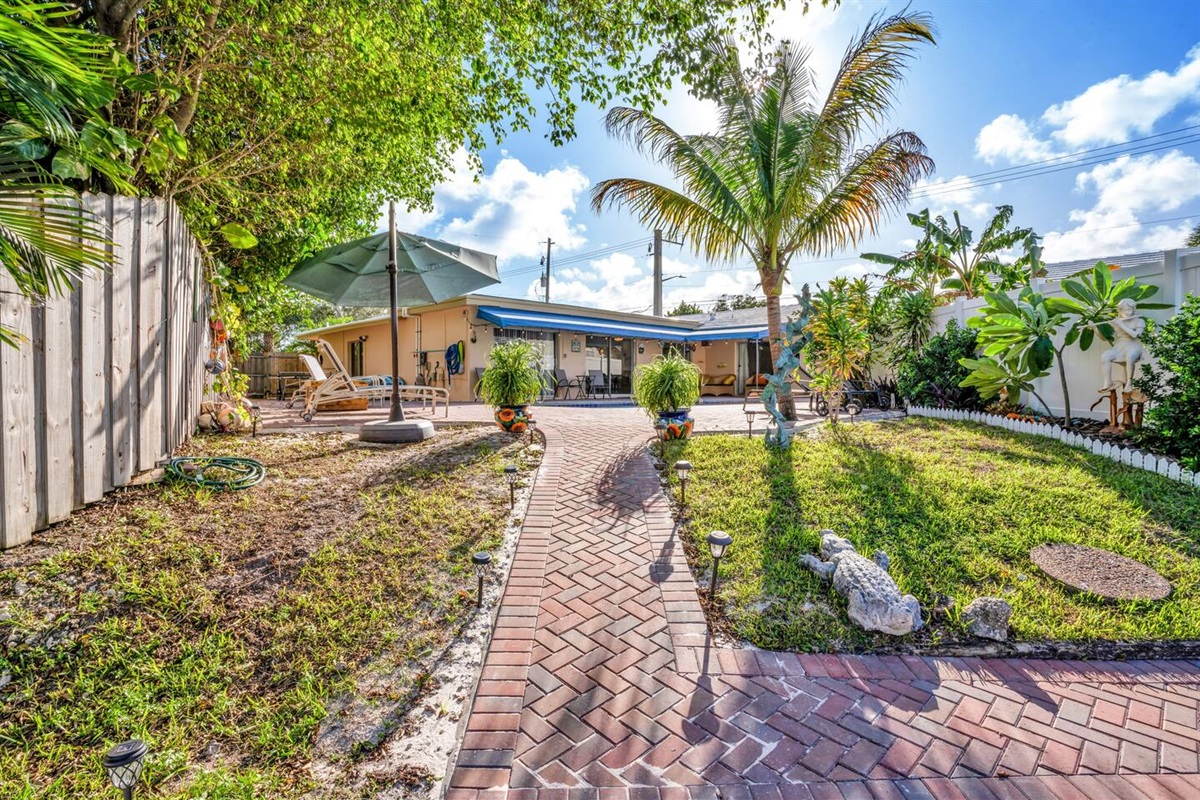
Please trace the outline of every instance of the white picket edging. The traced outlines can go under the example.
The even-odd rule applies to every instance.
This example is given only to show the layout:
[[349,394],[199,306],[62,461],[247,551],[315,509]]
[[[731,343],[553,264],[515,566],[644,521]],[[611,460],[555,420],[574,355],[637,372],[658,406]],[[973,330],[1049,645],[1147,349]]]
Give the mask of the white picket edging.
[[975,422],[1015,432],[1055,439],[1064,443],[1139,469],[1143,469],[1192,486],[1200,487],[1200,473],[1183,469],[1179,463],[1132,448],[1123,448],[1107,442],[1079,434],[1048,423],[1032,423],[1011,419],[1001,415],[915,406],[910,406],[907,414],[937,419],[962,420]]

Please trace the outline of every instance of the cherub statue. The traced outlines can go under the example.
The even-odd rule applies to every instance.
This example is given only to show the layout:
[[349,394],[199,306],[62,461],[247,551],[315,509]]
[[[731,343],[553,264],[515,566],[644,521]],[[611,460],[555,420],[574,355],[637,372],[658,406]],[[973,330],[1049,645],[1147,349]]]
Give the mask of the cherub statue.
[[[1102,354],[1102,362],[1105,384],[1099,391],[1104,394],[1114,389],[1128,393],[1133,390],[1132,382],[1136,373],[1137,364],[1142,360],[1144,351],[1139,339],[1144,334],[1146,327],[1145,319],[1137,315],[1137,305],[1134,300],[1127,298],[1117,302],[1117,316],[1105,323],[1112,326],[1114,338],[1112,346]],[[1125,371],[1125,384],[1113,380],[1113,363],[1121,363]],[[1098,323],[1091,323],[1089,327],[1098,327]]]

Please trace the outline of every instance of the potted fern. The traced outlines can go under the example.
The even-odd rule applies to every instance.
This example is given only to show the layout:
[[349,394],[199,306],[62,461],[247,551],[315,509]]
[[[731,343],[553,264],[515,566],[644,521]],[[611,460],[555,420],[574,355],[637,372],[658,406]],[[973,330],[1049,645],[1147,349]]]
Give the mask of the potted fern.
[[660,356],[650,363],[638,366],[634,372],[633,392],[634,399],[651,417],[664,423],[658,427],[664,439],[686,439],[691,433],[694,421],[690,415],[690,407],[699,400],[701,374],[699,368],[681,356],[674,354],[667,356]]
[[502,430],[516,434],[524,432],[531,417],[528,406],[534,402],[545,387],[539,352],[528,342],[515,340],[494,345],[489,353],[488,364],[476,388],[476,392],[482,400],[495,408],[495,421]]

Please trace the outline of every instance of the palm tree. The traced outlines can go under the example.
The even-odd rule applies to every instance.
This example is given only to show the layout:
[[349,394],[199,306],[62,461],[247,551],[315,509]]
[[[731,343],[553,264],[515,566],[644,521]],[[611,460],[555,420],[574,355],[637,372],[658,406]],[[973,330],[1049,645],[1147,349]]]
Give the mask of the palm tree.
[[[859,141],[862,130],[883,123],[906,65],[920,42],[934,42],[929,16],[924,14],[899,14],[885,19],[875,16],[847,50],[825,99],[816,98],[807,49],[785,42],[775,51],[773,67],[763,76],[743,71],[733,42],[714,45],[710,53],[717,71],[716,90],[721,109],[720,130],[710,135],[682,135],[655,116],[640,110],[618,106],[606,115],[608,133],[628,140],[638,151],[668,165],[682,184],[679,190],[637,178],[613,178],[594,186],[592,208],[627,207],[648,226],[684,235],[693,250],[708,259],[729,262],[746,255],[755,265],[766,300],[771,352],[777,362],[784,344],[779,302],[788,266],[795,253],[826,255],[855,244],[868,232],[874,233],[881,216],[904,202],[913,183],[934,169],[920,138],[908,131],[895,131],[867,145]],[[790,417],[795,417],[791,398],[785,394],[781,408]]]
[[[99,110],[112,100],[117,72],[110,41],[69,25],[79,12],[68,5],[25,1],[0,3],[0,161],[0,265],[21,295],[37,301],[50,294],[70,291],[73,279],[89,268],[102,268],[110,264],[105,233],[97,218],[82,208],[78,192],[61,179],[85,179],[93,170],[118,182],[124,166],[106,141],[113,131],[99,116]],[[0,324],[0,344],[15,345],[20,341],[16,333]]]

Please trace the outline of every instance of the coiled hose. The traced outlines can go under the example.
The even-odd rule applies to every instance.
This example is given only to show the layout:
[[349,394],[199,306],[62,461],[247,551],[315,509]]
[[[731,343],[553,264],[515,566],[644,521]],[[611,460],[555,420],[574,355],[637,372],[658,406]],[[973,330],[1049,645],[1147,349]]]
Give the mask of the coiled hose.
[[[254,459],[230,457],[180,457],[169,459],[165,465],[165,473],[173,479],[192,483],[205,488],[220,490],[244,490],[261,483],[265,476],[265,468],[262,463]],[[215,470],[217,474],[209,475],[209,470]]]

